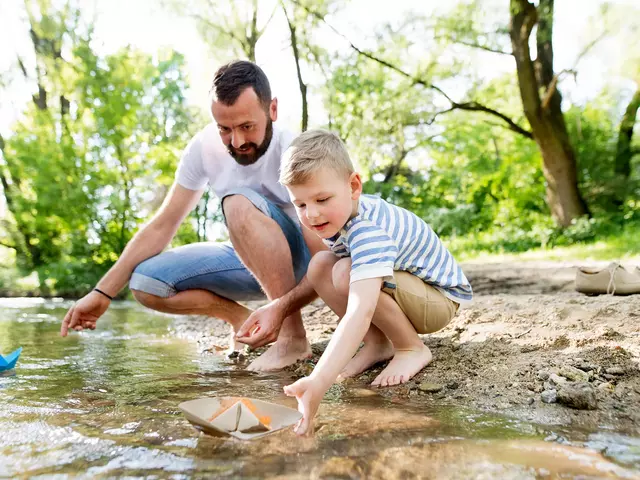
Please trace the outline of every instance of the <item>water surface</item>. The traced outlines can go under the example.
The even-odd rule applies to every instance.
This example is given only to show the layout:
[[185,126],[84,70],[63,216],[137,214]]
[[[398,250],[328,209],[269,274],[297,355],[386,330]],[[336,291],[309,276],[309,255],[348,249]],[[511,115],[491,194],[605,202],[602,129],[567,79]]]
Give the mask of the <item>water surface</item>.
[[184,418],[176,406],[183,401],[208,396],[249,396],[292,406],[296,403],[282,394],[282,387],[293,380],[288,374],[253,374],[220,356],[199,354],[195,343],[175,338],[171,328],[173,317],[154,313],[130,302],[116,302],[99,322],[97,331],[59,337],[59,325],[71,302],[35,299],[0,299],[0,352],[6,354],[21,346],[25,348],[14,372],[0,377],[0,477],[83,478],[264,478],[517,478],[640,478],[640,439],[609,431],[590,432],[547,427],[444,405],[426,408],[417,398],[385,398],[359,387],[334,387],[321,408],[318,432],[311,438],[298,438],[289,430],[249,442],[211,437],[197,431]]

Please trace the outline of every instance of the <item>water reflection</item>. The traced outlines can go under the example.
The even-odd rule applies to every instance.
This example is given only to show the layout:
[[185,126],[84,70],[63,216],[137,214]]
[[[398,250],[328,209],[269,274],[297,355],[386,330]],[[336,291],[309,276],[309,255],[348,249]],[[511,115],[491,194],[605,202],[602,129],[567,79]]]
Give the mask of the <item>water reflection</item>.
[[204,396],[244,395],[295,406],[295,401],[282,395],[282,387],[292,379],[283,374],[257,375],[241,370],[217,356],[199,356],[194,344],[170,336],[171,316],[155,315],[131,303],[116,304],[101,321],[98,331],[75,334],[64,340],[58,336],[59,323],[70,303],[35,299],[12,301],[0,298],[0,352],[25,347],[14,375],[0,376],[0,477],[56,475],[87,479],[103,476],[198,478],[206,476],[316,478],[639,478],[640,440],[611,432],[575,432],[565,429],[551,429],[511,419],[461,409],[425,407],[415,398],[388,400],[361,386],[337,387],[321,408],[317,433],[311,438],[297,438],[290,430],[250,442],[205,436],[192,428],[176,408],[180,402]]

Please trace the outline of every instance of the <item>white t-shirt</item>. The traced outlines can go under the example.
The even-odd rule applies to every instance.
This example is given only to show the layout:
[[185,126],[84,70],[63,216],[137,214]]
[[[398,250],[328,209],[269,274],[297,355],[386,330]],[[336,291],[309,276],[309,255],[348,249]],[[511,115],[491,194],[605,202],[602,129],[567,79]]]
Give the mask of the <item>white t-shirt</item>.
[[291,203],[287,189],[278,182],[282,155],[296,135],[291,132],[279,129],[274,123],[272,140],[266,152],[256,163],[246,166],[239,165],[228,152],[221,139],[216,125],[211,123],[194,136],[183,152],[175,177],[178,184],[190,190],[201,190],[209,183],[217,196],[221,198],[237,188],[248,188],[260,194],[279,207],[298,224],[295,206]]

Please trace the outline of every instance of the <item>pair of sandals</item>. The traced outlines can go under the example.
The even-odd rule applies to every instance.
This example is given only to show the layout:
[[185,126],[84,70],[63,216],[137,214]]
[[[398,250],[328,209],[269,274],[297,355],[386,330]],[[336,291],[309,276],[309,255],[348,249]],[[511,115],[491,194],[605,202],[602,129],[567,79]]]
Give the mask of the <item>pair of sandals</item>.
[[579,267],[576,274],[575,286],[577,291],[589,295],[609,294],[612,295],[623,295],[640,294],[640,267],[628,270],[618,262],[613,262],[605,268],[601,269],[586,267]]

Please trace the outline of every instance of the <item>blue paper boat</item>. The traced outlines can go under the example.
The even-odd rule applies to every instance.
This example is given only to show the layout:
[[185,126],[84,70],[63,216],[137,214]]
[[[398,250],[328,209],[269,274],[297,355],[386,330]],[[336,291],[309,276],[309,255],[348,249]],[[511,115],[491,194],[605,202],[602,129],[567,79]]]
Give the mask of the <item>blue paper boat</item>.
[[9,370],[14,368],[22,351],[22,347],[21,347],[5,357],[0,354],[0,372],[2,371]]

